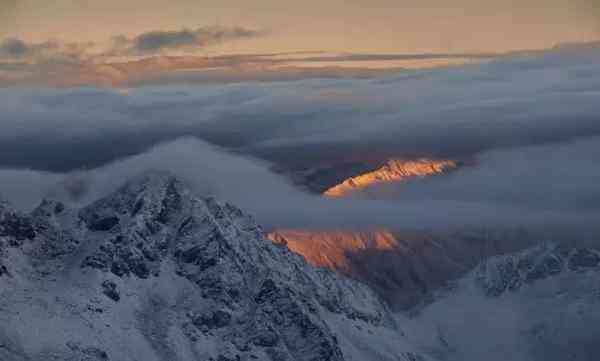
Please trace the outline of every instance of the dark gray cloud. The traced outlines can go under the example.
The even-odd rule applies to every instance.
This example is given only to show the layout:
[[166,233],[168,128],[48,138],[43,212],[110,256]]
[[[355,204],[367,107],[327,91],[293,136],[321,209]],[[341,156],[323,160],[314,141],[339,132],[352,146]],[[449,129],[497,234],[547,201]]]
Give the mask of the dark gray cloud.
[[125,36],[119,36],[114,38],[114,48],[108,53],[112,55],[142,55],[157,54],[167,50],[196,50],[207,46],[229,41],[263,36],[264,32],[256,30],[239,27],[207,26],[195,29],[186,29],[175,31],[152,31],[141,34],[133,38],[129,38]]
[[56,171],[96,167],[124,156],[140,153],[157,143],[187,136],[197,137],[229,149],[263,158],[292,170],[302,170],[327,161],[339,163],[368,155],[375,158],[436,156],[449,157],[468,157],[490,149],[566,141],[600,134],[600,103],[596,100],[600,87],[600,48],[555,50],[549,53],[504,58],[481,64],[441,69],[405,72],[376,79],[317,79],[292,82],[246,83],[207,86],[179,85],[136,88],[125,95],[112,90],[85,89],[47,90],[0,89],[2,121],[0,135],[0,166]]

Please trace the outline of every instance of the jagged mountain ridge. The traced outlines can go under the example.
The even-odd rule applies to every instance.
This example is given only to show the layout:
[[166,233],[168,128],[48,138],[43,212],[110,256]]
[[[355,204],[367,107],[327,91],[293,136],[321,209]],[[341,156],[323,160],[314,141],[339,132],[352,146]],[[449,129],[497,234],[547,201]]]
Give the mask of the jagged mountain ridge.
[[438,291],[435,301],[419,310],[412,319],[401,320],[411,332],[409,337],[425,353],[440,360],[474,360],[557,361],[561,360],[586,361],[597,360],[600,347],[597,341],[600,328],[600,251],[594,248],[552,243],[545,243],[519,252],[496,256],[483,261],[473,270],[446,289]]
[[314,268],[285,247],[275,245],[265,239],[261,228],[248,216],[232,205],[194,196],[182,183],[168,174],[152,172],[130,182],[113,194],[81,209],[71,209],[58,202],[46,200],[30,214],[21,214],[3,203],[0,210],[0,359],[9,361],[32,360],[282,360],[425,360],[406,342],[386,307],[367,287],[327,271]]

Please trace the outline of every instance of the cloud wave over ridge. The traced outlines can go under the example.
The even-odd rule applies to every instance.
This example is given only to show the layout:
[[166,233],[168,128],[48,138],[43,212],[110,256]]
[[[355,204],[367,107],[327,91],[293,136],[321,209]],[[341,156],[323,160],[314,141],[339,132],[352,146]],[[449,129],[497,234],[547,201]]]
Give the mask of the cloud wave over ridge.
[[[599,48],[564,48],[548,53],[513,57],[477,65],[404,73],[374,80],[307,80],[294,82],[246,83],[213,86],[179,85],[139,88],[124,94],[113,90],[85,89],[0,89],[2,121],[0,125],[0,193],[24,207],[32,207],[38,197],[63,193],[65,183],[83,189],[81,201],[99,196],[139,171],[165,168],[183,178],[202,194],[214,194],[235,203],[252,213],[268,227],[333,227],[346,225],[416,227],[493,224],[535,224],[538,228],[549,224],[591,230],[598,216],[598,170],[595,154],[600,154],[600,102],[600,75]],[[380,157],[464,157],[475,160],[474,165],[444,178],[406,187],[398,200],[354,200],[330,201],[300,191],[286,179],[270,171],[273,164],[293,171],[372,155]]]

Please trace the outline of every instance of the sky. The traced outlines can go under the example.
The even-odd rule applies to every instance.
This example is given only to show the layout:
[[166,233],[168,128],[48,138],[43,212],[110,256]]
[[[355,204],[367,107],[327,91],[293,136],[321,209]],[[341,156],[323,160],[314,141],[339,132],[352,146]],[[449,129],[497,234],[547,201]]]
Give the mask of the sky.
[[435,0],[307,0],[300,2],[285,2],[273,0],[244,1],[240,0],[127,0],[107,0],[103,1],[81,0],[0,0],[1,33],[5,36],[17,37],[28,41],[41,42],[52,38],[70,42],[83,41],[104,42],[117,35],[134,36],[148,31],[192,29],[213,25],[232,27],[236,26],[264,31],[266,35],[243,42],[228,43],[209,49],[202,49],[206,53],[255,53],[318,50],[344,52],[427,52],[506,51],[520,49],[546,48],[562,42],[598,40],[600,13],[597,0],[459,0],[455,1]]
[[539,51],[570,43],[592,43],[600,40],[600,0],[459,0],[450,2],[443,0],[330,0],[326,1],[308,0],[301,2],[222,0],[218,1],[164,0],[93,1],[89,0],[0,0],[0,86],[50,85],[54,87],[103,86],[126,88],[148,84],[180,82],[210,83],[221,82],[293,80],[312,78],[361,78],[383,76],[392,72],[480,62],[521,52]]

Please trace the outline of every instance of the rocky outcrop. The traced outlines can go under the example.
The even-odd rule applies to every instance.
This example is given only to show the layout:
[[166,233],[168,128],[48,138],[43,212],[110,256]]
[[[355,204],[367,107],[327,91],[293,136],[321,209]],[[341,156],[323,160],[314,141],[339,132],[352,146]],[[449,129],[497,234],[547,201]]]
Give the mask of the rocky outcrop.
[[506,292],[519,290],[522,286],[566,272],[575,272],[589,270],[600,271],[600,252],[592,249],[582,248],[566,248],[551,244],[545,244],[519,253],[497,256],[483,262],[475,270],[477,284],[490,296],[499,296]]

